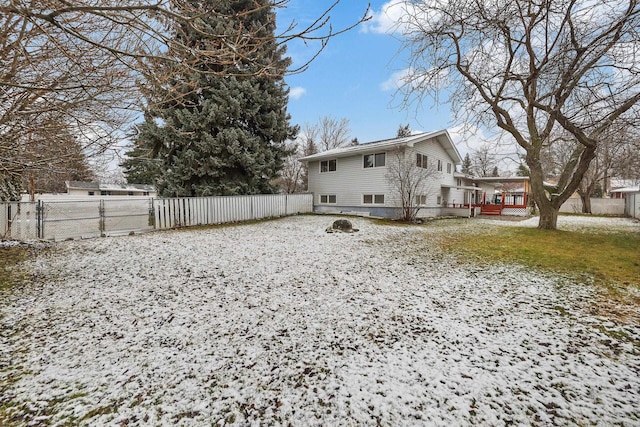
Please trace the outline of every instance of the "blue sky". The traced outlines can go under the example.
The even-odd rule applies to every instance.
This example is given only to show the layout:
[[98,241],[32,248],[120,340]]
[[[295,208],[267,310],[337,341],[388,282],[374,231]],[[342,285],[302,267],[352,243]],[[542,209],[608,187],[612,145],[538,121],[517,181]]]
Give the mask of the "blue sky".
[[[287,77],[286,82],[291,88],[289,110],[294,124],[316,123],[320,117],[329,116],[348,119],[352,135],[361,142],[365,142],[394,137],[400,124],[409,124],[414,131],[432,131],[451,127],[448,105],[430,105],[424,104],[420,107],[403,108],[401,96],[397,93],[394,77],[407,67],[406,54],[400,51],[401,42],[387,30],[393,19],[385,11],[390,2],[371,1],[372,20],[331,40],[326,48],[304,73]],[[333,0],[290,0],[287,9],[278,12],[278,24],[282,26],[294,19],[301,28],[333,4]],[[366,10],[366,1],[343,0],[331,13],[331,21],[335,28],[342,28],[357,21]],[[294,60],[294,66],[303,64],[318,46],[305,47],[302,43],[296,42],[289,46],[287,54]],[[458,147],[462,153],[466,153],[466,147]]]

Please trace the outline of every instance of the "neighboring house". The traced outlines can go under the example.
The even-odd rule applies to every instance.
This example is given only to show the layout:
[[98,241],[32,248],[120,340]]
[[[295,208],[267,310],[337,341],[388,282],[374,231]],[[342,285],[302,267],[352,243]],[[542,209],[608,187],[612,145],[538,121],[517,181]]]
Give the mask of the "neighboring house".
[[314,196],[314,210],[319,213],[347,213],[392,218],[401,217],[399,195],[388,173],[397,159],[398,149],[418,167],[432,168],[424,194],[416,194],[415,201],[420,207],[417,217],[428,217],[454,215],[463,216],[472,216],[480,211],[475,208],[486,198],[487,192],[492,195],[495,188],[495,183],[477,181],[474,177],[456,172],[456,166],[461,164],[461,157],[446,130],[338,148],[309,156],[300,159],[308,164],[308,189]]
[[67,195],[72,196],[144,196],[155,197],[157,194],[156,188],[150,185],[136,184],[107,184],[95,182],[66,181]]
[[628,193],[632,193],[640,190],[640,183],[635,180],[629,180],[623,179],[611,178],[609,181],[609,197],[622,199],[626,197]]
[[640,219],[640,186],[634,188],[630,188],[629,191],[624,192],[625,196],[625,215],[635,218]]
[[625,203],[624,211],[625,215],[635,218],[640,218],[640,185],[632,185],[632,186],[614,189],[610,191],[610,197],[614,199],[624,199]]

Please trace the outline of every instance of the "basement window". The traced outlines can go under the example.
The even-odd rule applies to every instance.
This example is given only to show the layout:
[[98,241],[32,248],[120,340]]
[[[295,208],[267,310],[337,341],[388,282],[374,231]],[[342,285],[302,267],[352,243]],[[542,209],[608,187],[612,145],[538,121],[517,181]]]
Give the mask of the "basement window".
[[320,203],[323,204],[335,204],[337,203],[337,199],[336,195],[320,195]]
[[364,195],[363,196],[363,204],[384,204],[384,194],[366,194]]

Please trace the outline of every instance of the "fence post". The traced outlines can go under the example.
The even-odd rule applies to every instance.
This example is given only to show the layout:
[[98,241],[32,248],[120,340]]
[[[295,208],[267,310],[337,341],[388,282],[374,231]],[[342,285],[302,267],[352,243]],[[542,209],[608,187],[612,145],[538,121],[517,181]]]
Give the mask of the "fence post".
[[38,200],[36,206],[36,234],[38,239],[42,239],[43,237],[43,223],[42,225],[43,217],[43,211],[42,200]]
[[152,228],[156,229],[155,215],[154,202],[154,198],[150,198],[149,201],[149,216],[148,225],[154,227]]
[[7,230],[5,236],[5,238],[11,239],[12,231],[12,211],[11,206],[12,206],[11,202],[7,202]]
[[101,237],[104,237],[105,229],[105,214],[104,201],[102,198],[99,202],[99,229]]

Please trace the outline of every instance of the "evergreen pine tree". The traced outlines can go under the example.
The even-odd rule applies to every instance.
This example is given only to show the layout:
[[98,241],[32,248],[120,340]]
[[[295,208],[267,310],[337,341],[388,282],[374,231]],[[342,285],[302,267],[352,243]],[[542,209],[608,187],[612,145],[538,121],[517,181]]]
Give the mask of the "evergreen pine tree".
[[[290,60],[284,57],[285,49],[277,45],[275,38],[275,14],[269,0],[222,1],[208,2],[191,0],[211,9],[211,13],[200,14],[200,19],[209,33],[226,34],[231,41],[240,34],[250,34],[256,41],[256,47],[249,46],[229,64],[212,63],[205,58],[193,67],[192,75],[176,75],[172,86],[183,94],[177,103],[159,87],[149,94],[150,105],[158,105],[146,111],[144,123],[138,126],[134,141],[135,147],[129,154],[130,160],[123,164],[130,180],[154,180],[161,196],[200,196],[269,193],[275,190],[270,181],[278,175],[286,155],[285,140],[295,138],[298,129],[289,124],[290,117],[286,111],[288,94],[283,77]],[[201,47],[205,43],[197,33],[188,28],[181,28],[175,33],[181,44]],[[179,58],[181,53],[175,48],[173,53]]]
[[461,172],[465,174],[471,174],[471,170],[472,164],[469,154],[467,153],[464,158],[462,164]]
[[412,135],[412,132],[409,124],[404,125],[400,124],[397,133],[397,138],[399,138],[408,137]]
[[522,176],[520,177],[530,176],[530,172],[527,166],[526,165],[521,163],[518,167],[517,171],[516,172],[516,176]]

